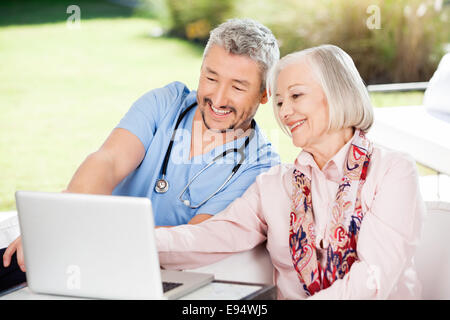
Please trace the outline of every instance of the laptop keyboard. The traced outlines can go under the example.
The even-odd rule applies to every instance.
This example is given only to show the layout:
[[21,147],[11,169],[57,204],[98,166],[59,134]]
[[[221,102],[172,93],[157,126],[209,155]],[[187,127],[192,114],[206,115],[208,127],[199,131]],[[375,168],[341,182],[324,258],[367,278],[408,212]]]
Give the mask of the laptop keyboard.
[[170,282],[162,282],[163,287],[163,291],[164,293],[178,287],[182,285],[182,283]]

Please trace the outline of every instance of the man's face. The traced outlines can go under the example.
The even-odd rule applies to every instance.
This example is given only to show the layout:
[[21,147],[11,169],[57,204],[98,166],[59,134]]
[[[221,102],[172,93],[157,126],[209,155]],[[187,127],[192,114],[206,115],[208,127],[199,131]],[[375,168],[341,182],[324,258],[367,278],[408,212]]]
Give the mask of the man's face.
[[239,129],[246,130],[248,129],[260,103],[266,103],[268,99],[265,92],[261,93],[261,73],[258,63],[246,56],[235,55],[229,53],[221,46],[215,45],[210,48],[202,64],[197,94],[198,103],[204,124],[207,128],[215,131],[224,132]]

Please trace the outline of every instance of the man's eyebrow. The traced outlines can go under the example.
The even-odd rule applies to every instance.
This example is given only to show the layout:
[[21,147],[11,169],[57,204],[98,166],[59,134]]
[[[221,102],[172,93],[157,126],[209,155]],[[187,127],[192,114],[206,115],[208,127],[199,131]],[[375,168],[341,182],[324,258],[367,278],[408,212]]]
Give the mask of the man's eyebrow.
[[[240,79],[233,79],[232,81],[236,82],[244,86],[248,87],[250,84],[250,82],[246,80]],[[212,69],[207,66],[205,68],[207,72],[212,74],[218,76],[218,73]]]
[[244,86],[248,87],[250,84],[250,82],[246,80],[233,79],[233,81],[234,81]]
[[211,73],[215,75],[218,75],[218,73],[206,66],[206,71],[209,73]]

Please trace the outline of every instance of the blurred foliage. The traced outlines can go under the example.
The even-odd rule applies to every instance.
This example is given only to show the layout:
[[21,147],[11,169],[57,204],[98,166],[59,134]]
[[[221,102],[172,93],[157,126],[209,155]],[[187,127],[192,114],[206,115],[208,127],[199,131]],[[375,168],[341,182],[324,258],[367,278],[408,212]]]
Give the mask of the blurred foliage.
[[[0,0],[0,211],[15,210],[14,191],[19,190],[36,190],[57,192],[64,189],[79,165],[89,154],[97,149],[136,99],[148,90],[160,87],[174,80],[184,82],[192,89],[196,89],[202,58],[203,47],[182,40],[154,35],[152,30],[159,27],[160,23],[152,19],[143,19],[137,16],[168,18],[168,11],[164,0],[150,0],[147,7],[130,9],[105,0],[76,0],[81,9],[82,28],[78,30],[69,30],[66,25],[67,15],[66,8],[74,2],[68,0]],[[301,13],[279,9],[287,2],[241,0],[238,12],[229,13],[228,16],[249,16],[266,23],[285,16],[288,21],[293,21],[296,15],[308,18],[308,12]],[[260,107],[256,115],[257,121],[279,152],[283,162],[292,162],[300,150],[293,147],[290,138],[281,132],[269,103]],[[423,93],[372,93],[371,98],[376,107],[421,104]],[[290,50],[296,50],[310,44],[301,42],[306,37],[299,37]],[[291,25],[285,23],[279,34],[275,33],[280,39],[284,39],[284,32],[290,32]],[[285,41],[282,50],[287,53],[289,42]]]
[[[157,7],[157,16],[162,23],[168,34],[174,36],[205,43],[209,37],[209,31],[230,17],[230,12],[234,5],[234,0],[221,0],[217,1],[205,0],[150,0],[154,8]],[[143,0],[145,3],[149,0]]]
[[82,20],[118,18],[125,18],[133,16],[133,8],[123,6],[104,0],[78,0],[76,1],[70,0],[0,0],[0,27],[16,25],[44,24],[53,23],[66,22],[69,15],[66,10],[69,6],[74,4],[80,7]]
[[[444,46],[450,42],[450,6],[448,1],[430,0],[321,0],[311,1],[279,0],[276,4],[271,1],[265,0],[268,5],[259,2],[257,11],[253,7],[253,3],[249,1],[236,12],[241,16],[249,16],[258,20],[270,27],[280,42],[281,55],[313,46],[328,43],[337,45],[351,55],[364,80],[369,84],[380,83],[426,81],[430,79],[445,51]],[[375,25],[378,19],[379,25]]]
[[287,0],[242,0],[238,3],[231,0],[220,1],[198,0],[152,0],[166,5],[165,26],[170,30],[169,34],[185,38],[206,41],[211,29],[229,17],[248,17],[258,20],[271,28],[279,41],[282,56],[294,51],[326,43],[334,44],[342,48],[352,56],[359,71],[367,84],[398,82],[428,81],[432,75],[444,53],[444,45],[450,42],[450,8],[449,1],[437,0],[323,0],[309,1]]

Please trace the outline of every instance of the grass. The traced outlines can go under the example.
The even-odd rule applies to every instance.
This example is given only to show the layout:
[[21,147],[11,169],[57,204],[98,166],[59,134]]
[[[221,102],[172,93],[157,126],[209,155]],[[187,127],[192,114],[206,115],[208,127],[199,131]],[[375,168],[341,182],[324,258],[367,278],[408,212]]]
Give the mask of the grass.
[[[130,10],[107,2],[78,1],[81,11],[81,29],[73,30],[66,27],[67,15],[65,9],[70,2],[49,0],[42,2],[28,2],[6,1],[0,3],[0,148],[0,211],[15,210],[14,191],[21,190],[59,191],[65,188],[76,169],[86,156],[98,148],[134,101],[145,92],[175,80],[184,82],[192,89],[196,88],[202,53],[202,48],[181,40],[170,38],[153,38],[148,35],[151,29],[157,26],[156,21],[133,16]],[[260,107],[256,119],[276,146],[284,162],[291,162],[300,151],[292,147],[290,139],[278,129],[270,103]],[[381,105],[398,104],[409,104],[419,100],[419,96],[400,95],[386,96],[376,94],[373,98],[375,103]]]
[[[4,25],[0,27],[0,80],[0,159],[0,211],[15,209],[14,192],[19,189],[31,189],[49,191],[60,191],[66,186],[77,167],[86,156],[98,148],[123,115],[137,98],[150,89],[162,86],[174,80],[183,81],[192,88],[196,88],[196,76],[200,67],[202,48],[177,39],[156,39],[148,36],[149,31],[155,26],[155,22],[146,19],[130,17],[101,17],[82,20],[80,30],[67,29],[65,21],[53,22],[54,7],[49,5],[52,23]],[[92,7],[88,3],[80,5],[82,14],[104,8],[111,13],[114,9],[128,11],[109,3]],[[0,3],[0,12],[5,12],[2,7],[7,5]],[[61,16],[68,16],[62,7]]]

